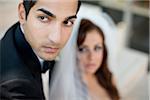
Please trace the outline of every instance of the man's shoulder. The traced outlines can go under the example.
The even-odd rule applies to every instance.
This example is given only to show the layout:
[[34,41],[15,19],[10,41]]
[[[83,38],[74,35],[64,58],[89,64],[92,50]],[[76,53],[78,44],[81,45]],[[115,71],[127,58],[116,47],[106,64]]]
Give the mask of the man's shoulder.
[[1,54],[0,59],[1,63],[1,67],[5,65],[9,65],[16,62],[16,60],[18,60],[17,56],[18,56],[15,44],[14,36],[13,36],[15,29],[18,24],[17,22],[16,24],[15,24],[10,28],[8,30],[2,39],[1,38],[0,45],[0,56]]
[[23,74],[28,73],[28,68],[27,70],[26,66],[22,60],[21,61],[20,55],[17,49],[15,44],[14,35],[13,35],[15,31],[19,24],[20,23],[18,23],[14,24],[11,28],[9,28],[5,35],[2,39],[0,45],[0,65],[1,63],[0,70],[0,78],[1,76],[0,80],[2,81],[4,79],[5,81],[8,77],[8,79],[12,78],[26,76]]
[[13,38],[13,34],[18,26],[20,25],[19,22],[17,22],[9,28],[1,39],[1,41],[0,39],[2,45],[4,42],[5,41],[10,41],[11,38]]

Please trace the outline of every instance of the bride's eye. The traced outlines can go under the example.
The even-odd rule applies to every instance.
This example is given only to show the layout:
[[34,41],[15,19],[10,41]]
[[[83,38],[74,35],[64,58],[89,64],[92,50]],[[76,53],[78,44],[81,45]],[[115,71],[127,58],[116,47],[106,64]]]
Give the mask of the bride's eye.
[[85,53],[88,52],[88,49],[84,47],[79,47],[78,51],[81,53]]
[[97,51],[97,52],[102,50],[103,49],[102,46],[95,46],[94,50]]

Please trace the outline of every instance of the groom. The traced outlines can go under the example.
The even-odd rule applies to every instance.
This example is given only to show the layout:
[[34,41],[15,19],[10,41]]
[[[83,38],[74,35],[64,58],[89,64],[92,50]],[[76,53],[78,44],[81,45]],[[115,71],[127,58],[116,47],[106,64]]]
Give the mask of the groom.
[[46,72],[47,68],[45,68],[46,62],[51,69],[54,64],[54,60],[66,43],[70,36],[76,17],[78,11],[81,3],[77,0],[27,0],[23,0],[18,7],[19,21],[10,28],[0,42],[0,51],[1,49],[0,59],[1,63],[0,68],[0,100],[21,100],[19,99],[27,100],[45,100],[42,81],[41,74],[42,73]]

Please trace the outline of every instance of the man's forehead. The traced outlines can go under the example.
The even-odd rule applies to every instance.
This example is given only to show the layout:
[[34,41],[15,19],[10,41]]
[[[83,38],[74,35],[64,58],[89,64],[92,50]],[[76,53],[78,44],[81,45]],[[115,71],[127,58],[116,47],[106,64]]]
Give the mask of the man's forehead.
[[49,2],[78,2],[78,0],[34,0],[36,1],[40,2],[38,1]]
[[[35,10],[38,11],[40,11],[37,9],[43,9],[50,12],[56,16],[57,17],[65,17],[63,18],[71,16],[76,15],[77,5],[77,0],[73,0],[69,1],[68,0],[65,2],[63,2],[62,3],[63,0],[62,1],[60,0],[54,0],[56,1],[52,0],[53,1],[49,0],[48,1],[46,0],[44,1],[38,1],[36,5],[35,6]],[[60,3],[57,1],[61,1]]]
[[52,5],[62,6],[60,5],[58,4],[61,4],[66,5],[64,4],[68,5],[66,4],[74,4],[74,5],[78,4],[78,0],[37,0],[37,3],[43,4],[42,3],[44,4],[45,3]]

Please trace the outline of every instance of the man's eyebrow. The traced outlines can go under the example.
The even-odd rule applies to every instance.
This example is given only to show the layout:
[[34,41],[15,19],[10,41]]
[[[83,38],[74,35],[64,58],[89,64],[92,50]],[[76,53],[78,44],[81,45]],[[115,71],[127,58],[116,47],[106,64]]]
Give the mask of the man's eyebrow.
[[77,16],[75,15],[71,16],[70,16],[66,18],[66,20],[73,19],[73,18],[77,18]]
[[49,16],[56,18],[56,16],[49,11],[43,8],[41,8],[36,11],[40,11],[44,13]]

